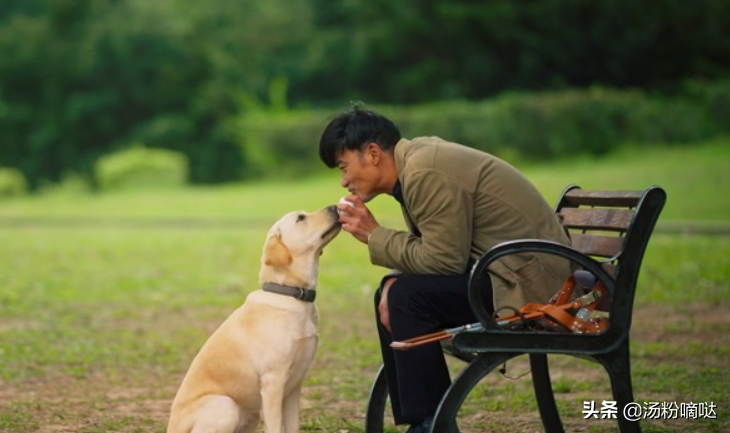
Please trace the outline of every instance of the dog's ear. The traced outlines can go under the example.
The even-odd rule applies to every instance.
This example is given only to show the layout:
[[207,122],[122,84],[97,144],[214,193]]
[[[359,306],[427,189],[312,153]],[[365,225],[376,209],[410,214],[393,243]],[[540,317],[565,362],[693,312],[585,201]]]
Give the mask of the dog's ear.
[[294,261],[291,253],[287,246],[282,242],[279,234],[272,234],[267,241],[264,250],[264,263],[266,266],[281,267],[289,266]]

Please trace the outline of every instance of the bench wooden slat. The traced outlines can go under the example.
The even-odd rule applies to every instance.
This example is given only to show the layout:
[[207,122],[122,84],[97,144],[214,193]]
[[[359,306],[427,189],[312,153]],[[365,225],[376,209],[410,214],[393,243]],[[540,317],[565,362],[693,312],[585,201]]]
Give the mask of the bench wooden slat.
[[623,245],[624,238],[616,236],[600,236],[576,233],[571,233],[572,246],[585,254],[595,256],[607,258],[615,256],[621,249]]
[[610,275],[612,276],[615,275],[615,274],[617,267],[616,265],[609,263],[603,263],[602,266],[605,271]]
[[634,210],[624,209],[586,208],[564,208],[559,211],[563,218],[563,225],[568,228],[591,230],[620,231],[626,231],[630,224],[634,214]]
[[604,206],[621,207],[636,207],[644,192],[644,191],[623,190],[613,191],[590,190],[574,189],[567,192],[563,198],[568,203],[572,205]]

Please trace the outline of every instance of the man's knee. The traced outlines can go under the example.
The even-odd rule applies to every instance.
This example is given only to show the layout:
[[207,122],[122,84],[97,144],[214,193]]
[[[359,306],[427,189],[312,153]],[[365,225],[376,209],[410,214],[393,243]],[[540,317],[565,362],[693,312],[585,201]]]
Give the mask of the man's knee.
[[392,311],[400,309],[405,306],[413,306],[414,296],[417,295],[417,291],[412,289],[407,278],[399,278],[391,282],[390,288],[387,292],[388,297],[387,302],[389,311]]
[[399,278],[391,275],[385,277],[381,280],[380,284],[377,290],[375,291],[374,298],[376,305],[379,303],[383,292],[389,289],[394,282]]

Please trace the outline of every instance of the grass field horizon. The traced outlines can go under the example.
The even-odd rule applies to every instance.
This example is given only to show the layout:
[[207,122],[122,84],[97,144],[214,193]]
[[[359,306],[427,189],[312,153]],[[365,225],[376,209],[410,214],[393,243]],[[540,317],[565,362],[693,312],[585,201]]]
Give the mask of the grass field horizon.
[[[322,168],[319,175],[301,179],[254,181],[213,186],[194,186],[178,189],[140,189],[103,193],[66,193],[50,187],[48,193],[0,200],[0,218],[107,218],[116,219],[173,218],[233,221],[239,218],[250,219],[270,219],[294,209],[312,209],[336,202],[345,192],[339,185],[339,172]],[[625,148],[603,157],[579,157],[544,163],[518,161],[514,163],[538,188],[551,206],[567,184],[576,184],[585,189],[642,189],[655,184],[667,190],[670,198],[660,221],[697,221],[711,223],[725,223],[730,212],[730,200],[724,200],[722,195],[730,186],[728,163],[730,159],[730,139],[671,147]],[[390,198],[381,195],[371,204],[374,214],[384,216],[388,219],[400,220],[400,210]]]
[[[312,210],[333,203],[343,195],[336,171],[323,171],[321,176],[294,181],[267,181],[212,187],[193,187],[176,190],[139,190],[105,194],[69,194],[60,192],[0,200],[0,432],[164,432],[172,398],[193,356],[210,334],[257,286],[259,259],[266,230],[281,214],[296,209]],[[586,189],[642,189],[654,183],[666,189],[669,198],[659,224],[665,227],[652,237],[642,269],[632,332],[632,368],[636,401],[714,402],[718,419],[643,420],[644,432],[729,431],[726,363],[730,350],[730,236],[714,234],[684,234],[670,228],[687,224],[721,228],[730,223],[730,169],[730,141],[718,141],[695,146],[624,150],[601,158],[581,158],[546,164],[515,164],[536,184],[551,206],[567,184],[574,183]],[[320,312],[320,345],[303,393],[302,431],[362,433],[365,404],[370,384],[380,363],[372,315],[373,288],[385,270],[371,266],[364,246],[343,232],[327,249],[322,258],[318,300]],[[541,431],[529,375],[516,382],[491,373],[463,407],[468,432]],[[614,420],[583,420],[583,401],[611,400],[607,376],[598,366],[569,357],[551,357],[554,387],[567,430],[591,432],[618,431]],[[403,226],[396,201],[380,196],[370,206],[382,225]],[[525,359],[508,364],[509,375],[515,376],[527,370]],[[463,365],[449,361],[455,375]]]

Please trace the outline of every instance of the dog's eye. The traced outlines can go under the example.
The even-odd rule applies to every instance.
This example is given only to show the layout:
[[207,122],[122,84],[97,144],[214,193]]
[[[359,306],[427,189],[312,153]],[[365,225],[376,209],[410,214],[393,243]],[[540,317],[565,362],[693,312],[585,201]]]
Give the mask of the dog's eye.
[[297,221],[297,223],[303,221],[306,217],[305,215],[301,214],[297,217],[296,223]]

